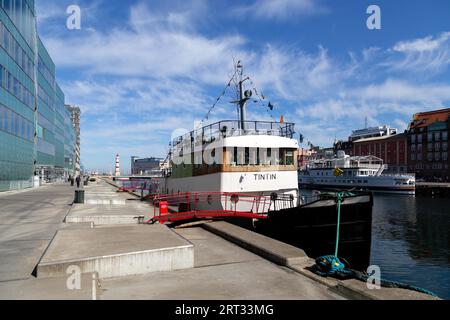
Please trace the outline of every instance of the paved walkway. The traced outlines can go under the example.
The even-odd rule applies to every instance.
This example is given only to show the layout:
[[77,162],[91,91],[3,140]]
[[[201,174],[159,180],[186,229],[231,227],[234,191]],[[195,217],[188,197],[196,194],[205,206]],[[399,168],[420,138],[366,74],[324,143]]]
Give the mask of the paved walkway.
[[248,300],[309,299],[330,300],[343,299],[342,297],[330,291],[327,287],[284,267],[276,265],[223,239],[199,227],[183,229],[174,230],[193,243],[195,256],[193,269],[188,269],[177,271],[155,273],[142,276],[126,277],[114,279],[106,279],[102,281],[102,287],[99,291],[99,299],[141,299],[198,300],[209,299],[232,300],[241,299]]
[[[174,230],[194,244],[195,268],[177,271],[161,272],[146,275],[101,280],[101,286],[96,289],[97,299],[225,299],[229,300],[240,299],[343,299],[338,295],[332,292],[326,287],[298,273],[270,262],[199,227]],[[89,275],[82,277],[82,290],[66,290],[66,276],[52,279],[37,279],[32,276],[32,272],[57,230],[64,227],[63,220],[70,210],[75,188],[65,185],[54,185],[24,192],[0,195],[0,299],[90,299],[92,295]]]
[[62,223],[64,218],[70,209],[74,194],[74,188],[66,184],[61,184],[57,185],[52,185],[30,190],[14,193],[0,194],[0,282],[8,282],[16,280],[22,280],[30,278],[34,268],[56,232]]

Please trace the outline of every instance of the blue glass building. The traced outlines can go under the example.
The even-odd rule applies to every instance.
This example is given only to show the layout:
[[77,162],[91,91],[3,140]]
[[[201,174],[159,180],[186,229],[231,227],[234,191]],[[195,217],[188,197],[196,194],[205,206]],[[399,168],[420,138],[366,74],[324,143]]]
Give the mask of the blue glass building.
[[34,0],[0,0],[1,5],[0,14],[0,191],[25,188],[33,186],[33,178],[36,174],[43,180],[53,180],[64,177],[74,173],[74,164],[75,134],[70,111],[65,108],[64,94],[55,80],[55,65],[37,34],[35,9]]

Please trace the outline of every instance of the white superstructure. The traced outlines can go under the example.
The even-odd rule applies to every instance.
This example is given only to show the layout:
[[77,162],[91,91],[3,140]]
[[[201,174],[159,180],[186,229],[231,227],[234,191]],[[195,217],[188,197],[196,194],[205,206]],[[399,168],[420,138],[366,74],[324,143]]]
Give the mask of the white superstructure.
[[415,194],[415,176],[407,174],[397,175],[384,175],[383,172],[387,167],[383,164],[383,160],[374,156],[351,157],[340,151],[337,157],[333,159],[316,160],[309,163],[306,170],[299,172],[299,185],[308,187],[317,188],[360,189],[383,192],[410,194]]

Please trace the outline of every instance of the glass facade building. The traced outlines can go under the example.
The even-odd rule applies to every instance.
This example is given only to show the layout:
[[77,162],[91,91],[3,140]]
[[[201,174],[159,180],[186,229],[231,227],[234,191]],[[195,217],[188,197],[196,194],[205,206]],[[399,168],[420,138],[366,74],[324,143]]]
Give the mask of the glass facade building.
[[73,174],[74,166],[75,133],[71,120],[71,112],[65,108],[64,94],[55,80],[55,65],[40,39],[36,29],[34,0],[0,0],[1,5],[0,14],[0,191],[25,188],[33,186],[33,176],[38,175],[41,180],[51,181]]

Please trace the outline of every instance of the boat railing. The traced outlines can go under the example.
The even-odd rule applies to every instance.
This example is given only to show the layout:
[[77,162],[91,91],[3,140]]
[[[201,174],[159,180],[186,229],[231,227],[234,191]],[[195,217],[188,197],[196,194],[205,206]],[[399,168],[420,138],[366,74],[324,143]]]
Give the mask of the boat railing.
[[345,165],[340,165],[336,163],[331,164],[313,163],[309,163],[308,166],[309,169],[333,169],[337,168],[344,169],[370,169],[377,170],[381,168],[386,169],[386,167],[381,167],[384,165],[374,165],[376,164],[368,165],[349,165],[351,164]]
[[258,135],[264,135],[284,137],[292,139],[295,133],[295,123],[285,123],[261,121],[244,121],[244,129],[241,128],[241,121],[229,120],[217,122],[203,127],[176,138],[172,142],[172,147],[178,146],[179,144],[186,143],[194,143],[196,146],[208,144],[224,138],[231,137]]
[[[154,219],[159,220],[175,221],[188,220],[194,218],[212,218],[237,217],[265,219],[270,212],[285,209],[289,209],[297,206],[294,196],[290,195],[273,193],[269,195],[252,194],[221,192],[184,192],[186,193],[166,194],[155,194],[148,197],[153,200],[154,215]],[[160,209],[162,205],[171,209],[163,213]]]

